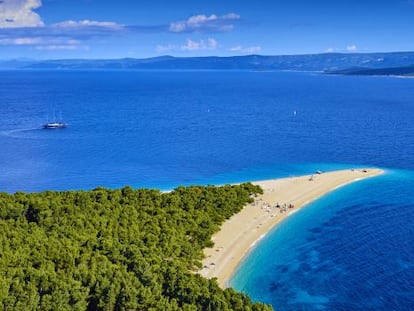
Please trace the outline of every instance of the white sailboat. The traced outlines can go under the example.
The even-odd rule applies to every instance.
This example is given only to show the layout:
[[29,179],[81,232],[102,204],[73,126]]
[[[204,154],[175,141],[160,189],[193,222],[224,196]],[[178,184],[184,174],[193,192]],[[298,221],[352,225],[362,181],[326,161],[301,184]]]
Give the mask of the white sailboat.
[[[56,121],[49,122],[49,121],[42,126],[44,130],[45,129],[57,129],[66,128],[67,126],[67,124],[65,122],[61,121],[57,121],[55,117],[54,120]],[[62,117],[60,117],[60,120],[62,120]]]

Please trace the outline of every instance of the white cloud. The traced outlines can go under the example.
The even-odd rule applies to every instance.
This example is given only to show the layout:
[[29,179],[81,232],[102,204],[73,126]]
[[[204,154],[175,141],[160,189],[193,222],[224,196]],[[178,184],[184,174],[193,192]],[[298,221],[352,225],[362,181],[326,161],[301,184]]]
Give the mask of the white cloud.
[[157,45],[156,48],[156,52],[159,53],[163,53],[176,50],[176,46],[174,45],[169,44],[167,45]]
[[62,50],[75,50],[84,49],[88,47],[81,45],[81,41],[74,39],[70,39],[63,37],[21,37],[19,38],[4,38],[0,39],[0,45],[8,45],[29,46],[33,46],[37,50],[53,51]]
[[43,46],[52,45],[79,45],[81,42],[78,40],[74,39],[70,39],[63,37],[18,37],[14,38],[0,38],[0,45],[39,45]]
[[35,47],[36,50],[56,51],[59,50],[77,50],[84,49],[82,50],[88,49],[88,46],[82,45],[82,41],[74,39],[62,38],[56,37],[58,38],[42,38],[43,40],[39,42],[38,43]]
[[[0,28],[0,45],[38,45],[40,41],[40,45],[54,45],[58,46],[65,45],[67,41],[85,41],[92,38],[119,35],[128,33],[128,30],[122,25],[111,22],[103,22],[87,20],[83,20],[79,21],[65,21],[50,25],[45,25],[41,27],[28,27]],[[1,0],[0,1],[0,8],[1,6]]]
[[196,41],[191,39],[187,39],[185,44],[179,46],[171,44],[163,45],[160,44],[155,47],[156,52],[159,53],[163,53],[173,51],[184,51],[189,52],[207,50],[215,50],[218,48],[219,44],[217,40],[213,38],[208,38],[207,40],[203,40],[203,39]]
[[2,0],[0,3],[0,28],[9,28],[32,27],[38,27],[45,26],[41,18],[38,14],[34,12],[35,9],[40,7],[42,4],[41,0]]
[[222,16],[223,19],[227,19],[231,20],[231,19],[235,20],[240,19],[241,16],[238,14],[234,13],[230,13]]
[[240,19],[240,15],[234,13],[230,13],[220,17],[214,14],[209,16],[200,14],[189,17],[187,20],[174,22],[170,24],[169,29],[172,32],[180,33],[181,32],[193,32],[197,31],[202,32],[202,31],[221,32],[232,30],[235,26],[230,21],[235,21]]
[[81,47],[78,45],[46,45],[44,46],[36,46],[35,49],[38,50],[54,51],[59,50],[77,50]]
[[[0,28],[9,28],[32,27],[38,27],[45,26],[41,18],[34,10],[42,6],[42,0],[0,0]],[[85,20],[75,21],[71,20],[65,21],[51,25],[52,28],[75,28],[98,27],[116,29],[121,29],[125,26],[112,22],[104,22],[89,20]]]
[[229,47],[229,51],[241,51],[242,49],[242,47],[240,46],[235,46],[230,48]]
[[6,38],[0,39],[0,45],[34,45],[39,43],[41,39],[37,38],[23,37],[21,38]]
[[182,32],[186,30],[186,22],[175,22],[170,24],[169,30],[173,32]]
[[229,48],[229,51],[241,53],[257,53],[261,51],[261,47],[259,46],[244,47],[240,46],[236,46]]
[[121,29],[125,26],[112,22],[102,22],[98,21],[84,20],[79,21],[67,20],[69,21],[64,21],[59,23],[53,24],[52,27],[63,28],[71,28],[92,27],[99,27],[115,29]]
[[209,50],[215,50],[218,46],[218,41],[212,38],[210,38],[206,41],[202,40],[196,41],[189,39],[188,38],[186,44],[181,46],[180,49],[183,51],[190,51]]
[[218,19],[218,17],[214,14],[209,16],[203,15],[199,15],[191,16],[188,20],[184,21],[180,21],[171,23],[170,26],[170,31],[175,32],[183,32],[187,30],[192,29],[200,28],[206,23],[210,21],[214,21]]
[[205,44],[204,40],[201,40],[197,42],[190,39],[187,39],[187,41],[185,45],[181,46],[181,50],[188,51],[193,51],[205,49]]
[[186,23],[190,25],[196,25],[210,21],[215,20],[219,19],[218,18],[215,14],[213,14],[208,17],[205,15],[196,15],[189,18]]
[[350,45],[346,47],[346,50],[350,52],[357,51],[358,49],[356,45]]
[[207,45],[209,49],[216,49],[218,46],[218,41],[213,38],[210,38],[206,41],[208,42]]
[[339,47],[341,48],[335,47],[330,47],[328,48],[323,52],[328,53],[338,53],[351,52],[355,52],[359,50],[359,49],[356,45],[352,44],[345,47]]

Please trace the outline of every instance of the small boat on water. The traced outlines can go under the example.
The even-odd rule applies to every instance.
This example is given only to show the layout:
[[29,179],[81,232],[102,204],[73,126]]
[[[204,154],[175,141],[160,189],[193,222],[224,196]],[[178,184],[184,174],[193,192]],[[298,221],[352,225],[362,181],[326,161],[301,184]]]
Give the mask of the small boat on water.
[[[60,111],[60,117],[56,117],[55,113],[53,113],[53,116],[50,120],[48,115],[47,120],[48,121],[44,124],[42,126],[43,129],[60,129],[65,128],[67,127],[67,123],[64,122],[62,117],[62,113]],[[49,121],[52,120],[52,122]]]
[[62,122],[49,122],[43,125],[43,129],[57,129],[66,128],[67,126],[67,124]]

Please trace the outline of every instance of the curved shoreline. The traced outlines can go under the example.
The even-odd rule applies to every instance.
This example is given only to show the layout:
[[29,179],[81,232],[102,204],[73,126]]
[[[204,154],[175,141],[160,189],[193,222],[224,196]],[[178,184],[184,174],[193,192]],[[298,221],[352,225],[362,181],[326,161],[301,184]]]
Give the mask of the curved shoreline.
[[[203,262],[203,267],[198,273],[207,278],[217,278],[218,284],[223,288],[228,286],[227,282],[243,259],[249,252],[271,229],[304,206],[328,193],[346,185],[360,180],[382,174],[383,170],[371,168],[372,169],[352,169],[335,171],[326,173],[253,182],[253,184],[261,186],[264,191],[263,195],[255,197],[254,202],[245,206],[243,210],[234,215],[223,224],[220,229],[212,238],[215,247],[204,250],[205,258]],[[295,208],[288,208],[291,203]],[[275,207],[278,203],[280,208]],[[286,208],[282,207],[286,204]]]

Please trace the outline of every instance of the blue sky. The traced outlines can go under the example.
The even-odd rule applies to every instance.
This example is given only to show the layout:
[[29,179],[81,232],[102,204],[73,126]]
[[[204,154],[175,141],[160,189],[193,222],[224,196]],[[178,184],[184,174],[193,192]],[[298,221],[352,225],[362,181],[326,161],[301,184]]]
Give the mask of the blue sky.
[[215,55],[222,56],[256,54],[272,55],[335,52],[369,52],[414,51],[414,0],[386,0],[382,1],[362,0],[335,1],[309,0],[270,1],[236,0],[149,0],[0,0],[0,59],[21,58],[99,58],[150,57],[163,55],[186,56],[200,56]]

